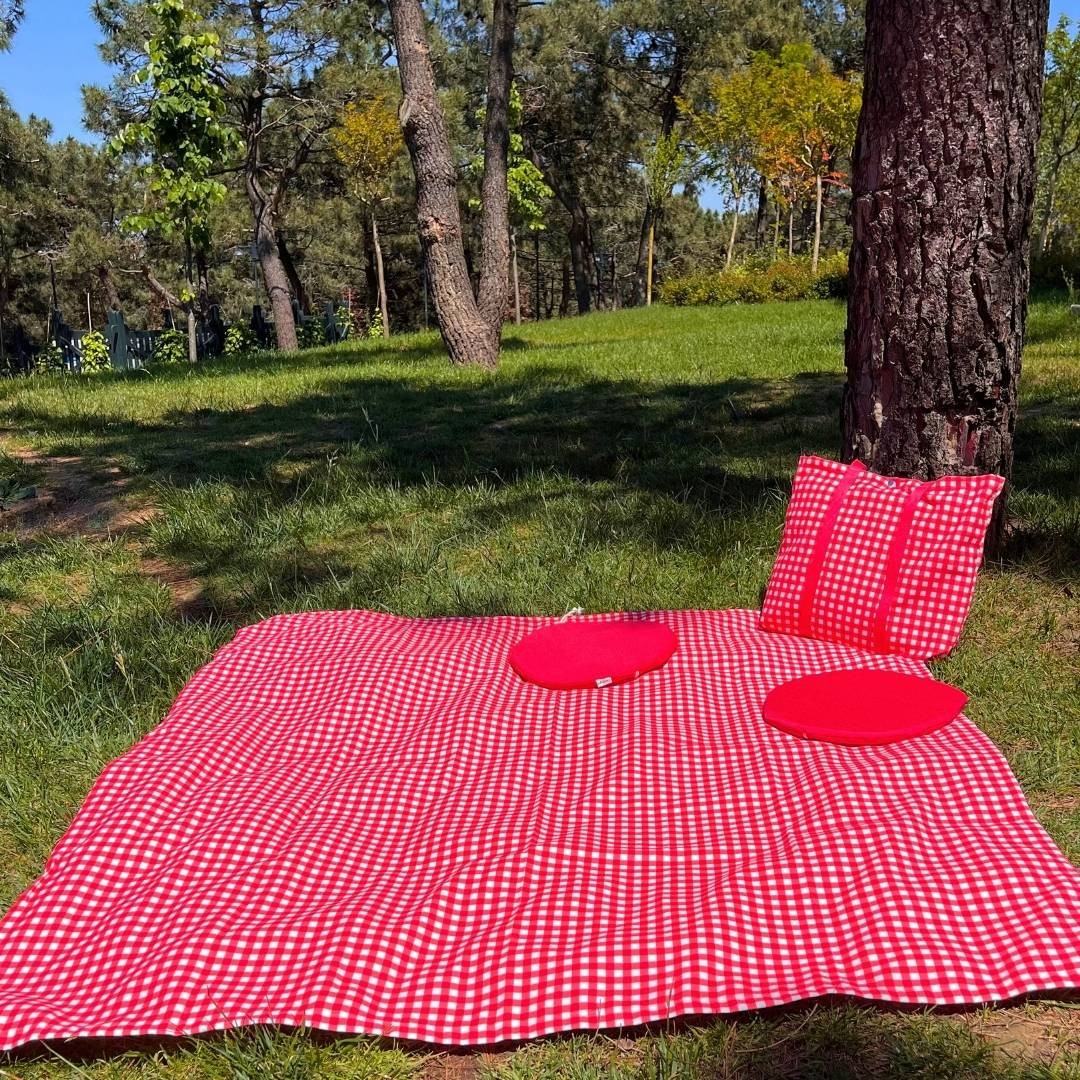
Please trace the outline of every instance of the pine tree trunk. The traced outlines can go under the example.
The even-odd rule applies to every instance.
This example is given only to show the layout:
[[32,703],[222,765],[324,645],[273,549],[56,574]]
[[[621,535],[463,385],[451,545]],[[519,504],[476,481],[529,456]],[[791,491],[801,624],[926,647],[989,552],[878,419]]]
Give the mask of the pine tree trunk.
[[651,306],[652,301],[653,281],[653,273],[655,230],[654,220],[650,218],[650,223],[648,235],[647,246],[646,279],[646,306]]
[[285,351],[295,351],[298,347],[297,331],[293,314],[288,276],[281,260],[277,242],[273,205],[264,192],[253,165],[249,162],[245,175],[245,186],[253,216],[256,257],[269,301],[275,330],[277,349]]
[[[925,477],[954,473],[1010,472],[1029,277],[1029,250],[1048,0],[938,0],[869,0],[865,87],[853,165],[852,244],[846,348],[847,381],[843,406],[843,456],[858,457],[883,474]],[[1000,539],[1003,516],[1000,505],[990,546]]]
[[515,321],[515,325],[521,325],[522,320],[520,286],[516,234],[511,231],[510,242]]
[[438,95],[421,0],[390,0],[390,9],[403,97],[399,115],[416,180],[418,226],[427,275],[441,335],[453,362],[493,367],[497,365],[503,314],[506,306],[508,259],[507,153],[509,141],[509,97],[512,78],[512,47],[517,8],[516,0],[495,0],[490,31],[489,73],[485,125],[484,178],[482,184],[483,216],[479,299],[474,295],[465,259],[457,190],[457,172]]
[[312,310],[311,302],[282,229],[275,227],[275,234],[278,253],[282,266],[289,281],[291,291],[296,300],[301,312],[305,314],[310,314]]
[[789,257],[793,257],[794,251],[793,226],[794,210],[789,208],[788,218],[787,241],[787,252]]
[[768,184],[765,176],[760,176],[757,197],[757,207],[754,234],[754,245],[757,250],[765,245],[768,228]]
[[185,236],[185,271],[187,295],[183,298],[186,312],[186,322],[188,353],[188,362],[195,365],[198,361],[197,338],[197,324],[195,308],[196,300],[196,294],[193,278],[193,259],[190,235]]
[[383,336],[387,338],[391,335],[385,279],[383,256],[378,230],[376,215],[373,211],[370,218],[376,271],[378,300],[382,323]]
[[572,207],[569,237],[575,293],[579,314],[586,314],[592,309],[591,266],[593,262],[593,252],[591,228],[584,205],[579,202]]
[[571,272],[570,259],[564,256],[561,268],[561,290],[558,311],[559,318],[567,317],[569,313],[569,304],[571,288]]

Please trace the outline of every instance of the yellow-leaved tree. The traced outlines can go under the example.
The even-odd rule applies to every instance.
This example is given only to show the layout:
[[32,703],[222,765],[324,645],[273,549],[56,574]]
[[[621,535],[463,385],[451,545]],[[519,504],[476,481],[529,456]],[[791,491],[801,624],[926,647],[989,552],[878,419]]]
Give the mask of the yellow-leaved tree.
[[378,94],[363,101],[346,104],[339,124],[332,134],[336,155],[349,173],[353,194],[365,207],[369,215],[377,278],[379,311],[383,336],[390,336],[390,327],[382,250],[379,236],[377,214],[379,206],[389,195],[389,183],[393,165],[405,148],[396,111],[385,94]]
[[725,260],[725,270],[731,267],[743,199],[754,184],[756,177],[763,173],[761,158],[761,132],[766,123],[774,61],[764,54],[756,54],[749,63],[726,76],[716,76],[708,86],[708,107],[699,111],[692,108],[687,101],[680,99],[679,107],[687,123],[689,137],[705,160],[708,173],[725,188],[731,198],[731,224]]
[[816,273],[820,252],[823,194],[825,185],[844,186],[847,178],[840,168],[841,160],[852,153],[861,100],[861,84],[857,79],[838,76],[829,69],[827,63],[808,45],[789,45],[784,47],[770,74],[770,90],[758,131],[760,165],[762,172],[782,190],[785,186],[794,193],[802,189],[813,191],[815,211],[811,268]]

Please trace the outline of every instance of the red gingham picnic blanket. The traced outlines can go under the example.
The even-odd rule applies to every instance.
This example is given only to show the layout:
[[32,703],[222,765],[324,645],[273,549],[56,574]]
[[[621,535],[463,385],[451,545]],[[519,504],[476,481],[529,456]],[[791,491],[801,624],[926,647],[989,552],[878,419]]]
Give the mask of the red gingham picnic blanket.
[[511,644],[549,619],[515,617],[417,620],[355,611],[279,616],[245,629],[192,679],[161,726],[105,770],[39,878],[0,924],[0,1046],[44,1038],[190,1033],[240,1024],[275,1023],[454,1044],[483,1044],[573,1029],[613,1028],[675,1016],[753,1009],[831,993],[920,1004],[978,1002],[1080,983],[1080,878],[1033,818],[1003,757],[967,719],[902,744],[856,748],[801,741],[765,725],[759,711],[768,689],[793,677],[846,666],[927,674],[920,662],[760,631],[755,611],[667,612],[636,616],[668,623],[681,645],[667,666],[630,684],[562,693],[523,683],[505,662]]

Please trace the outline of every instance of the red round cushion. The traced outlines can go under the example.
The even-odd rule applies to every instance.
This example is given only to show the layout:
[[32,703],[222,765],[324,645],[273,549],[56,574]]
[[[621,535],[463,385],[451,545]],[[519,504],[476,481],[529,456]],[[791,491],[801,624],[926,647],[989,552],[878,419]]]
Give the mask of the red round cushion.
[[654,622],[620,620],[607,622],[573,621],[553,624],[533,632],[515,644],[509,652],[510,666],[525,680],[547,688],[561,690],[595,688],[629,681],[666,663],[677,648],[677,638],[667,626]]
[[898,741],[934,731],[956,718],[968,700],[967,695],[956,687],[928,678],[876,670],[839,670],[796,679],[776,687],[766,697],[763,707],[764,720],[781,730],[798,737],[850,745],[877,745]]

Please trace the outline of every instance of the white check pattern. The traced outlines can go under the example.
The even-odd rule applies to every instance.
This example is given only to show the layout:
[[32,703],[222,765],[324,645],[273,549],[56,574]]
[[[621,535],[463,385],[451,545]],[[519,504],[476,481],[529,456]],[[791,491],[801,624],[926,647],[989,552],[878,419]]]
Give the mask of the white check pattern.
[[[809,598],[803,593],[814,549],[832,495],[844,477],[847,466],[828,459],[804,456],[797,467],[780,547],[762,607],[761,628],[775,632],[798,634],[804,604],[811,604],[811,636],[874,651],[884,651],[923,659],[946,654],[956,645],[971,605],[987,527],[1004,481],[997,475],[947,476],[928,482],[863,472],[848,489],[832,529],[816,590]],[[880,649],[875,639],[875,620],[886,583],[890,545],[901,521],[906,500],[916,489],[921,489],[895,582],[896,591],[885,617],[887,649]]]
[[969,1003],[1080,983],[1080,877],[1032,817],[1003,757],[963,718],[927,736],[884,747],[848,747],[797,740],[768,726],[759,715],[767,691],[791,678],[845,666],[927,674],[918,662],[760,630],[756,611],[675,612],[640,615],[670,625],[681,645],[667,666],[632,683],[596,690],[553,692],[521,681],[505,662],[509,646],[548,618],[412,619],[356,611],[279,616],[244,630],[190,681],[163,724],[105,770],[38,879],[0,924],[0,1047],[46,1038],[190,1033],[248,1023],[299,1025],[452,1044],[483,1044],[575,1029],[611,1028],[674,1016],[752,1009],[835,992],[900,1002]]

